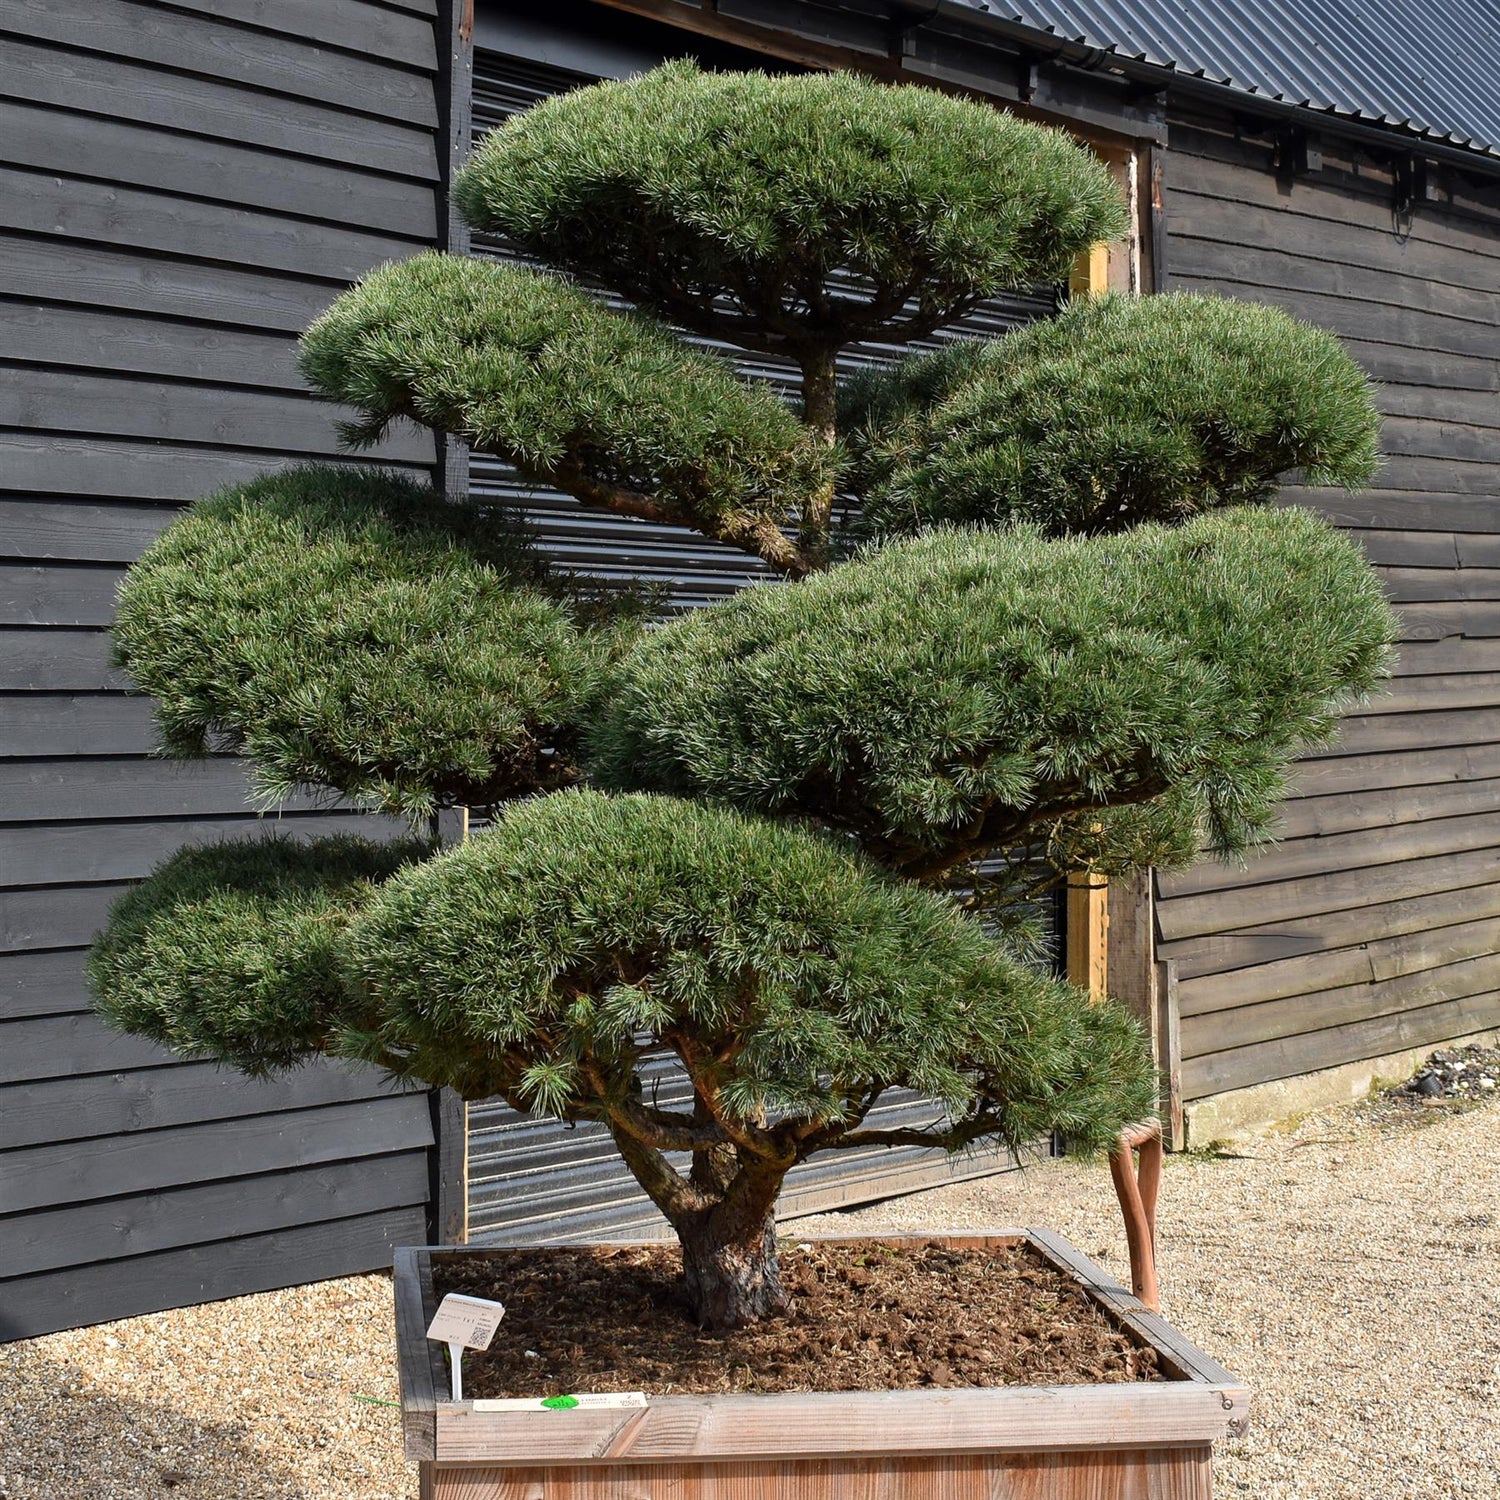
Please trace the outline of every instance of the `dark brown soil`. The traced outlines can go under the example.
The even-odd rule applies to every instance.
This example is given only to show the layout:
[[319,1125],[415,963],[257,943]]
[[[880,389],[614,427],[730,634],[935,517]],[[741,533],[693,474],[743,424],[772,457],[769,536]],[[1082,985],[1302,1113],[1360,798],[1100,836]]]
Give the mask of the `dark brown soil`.
[[566,1248],[444,1257],[433,1265],[436,1294],[460,1292],[502,1301],[507,1313],[488,1351],[466,1353],[464,1384],[469,1399],[629,1391],[668,1393],[875,1390],[1022,1384],[1052,1385],[1165,1379],[1153,1350],[1138,1346],[1069,1280],[1026,1247],[953,1249],[935,1242],[896,1250],[870,1243],[784,1246],[781,1271],[793,1304],[783,1320],[727,1333],[703,1333],[689,1320],[676,1247]]

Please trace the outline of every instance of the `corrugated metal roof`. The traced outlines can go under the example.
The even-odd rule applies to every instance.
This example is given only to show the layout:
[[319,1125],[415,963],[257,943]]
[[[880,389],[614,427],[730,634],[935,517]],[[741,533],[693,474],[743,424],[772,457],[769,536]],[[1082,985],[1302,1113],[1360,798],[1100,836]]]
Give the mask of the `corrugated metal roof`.
[[1495,0],[1025,0],[956,0],[968,8],[1056,37],[1267,99],[1405,131],[1500,158],[1500,4]]

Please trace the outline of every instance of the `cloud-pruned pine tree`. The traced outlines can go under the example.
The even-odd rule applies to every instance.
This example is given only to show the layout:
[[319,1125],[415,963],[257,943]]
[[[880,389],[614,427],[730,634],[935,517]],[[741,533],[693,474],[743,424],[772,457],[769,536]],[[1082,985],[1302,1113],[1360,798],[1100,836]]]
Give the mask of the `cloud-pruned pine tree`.
[[[591,598],[545,569],[502,513],[353,468],[296,469],[202,501],[130,571],[117,632],[119,658],[158,701],[164,744],[175,754],[243,750],[268,788],[305,787],[418,817],[455,802],[490,805],[496,826],[451,851],[329,842],[222,845],[173,860],[117,907],[92,967],[105,1017],[182,1050],[259,1071],[319,1053],[373,1061],[398,1076],[607,1125],[626,1164],[677,1231],[697,1316],[725,1328],[781,1311],[772,1216],[785,1172],[812,1152],[875,1144],[1004,1142],[1018,1149],[1054,1128],[1095,1147],[1154,1104],[1153,1062],[1135,1023],[1031,965],[1000,936],[1035,865],[1112,870],[1247,845],[1266,831],[1287,763],[1381,674],[1393,621],[1359,552],[1312,515],[1255,507],[1289,466],[1354,485],[1373,467],[1374,416],[1364,378],[1332,340],[1273,311],[1194,297],[1084,305],[1045,325],[859,380],[839,398],[834,361],[852,343],[910,338],[954,324],[986,295],[1047,281],[1125,220],[1107,170],[1063,135],[967,101],[847,76],[715,75],[680,64],[547,101],[491,134],[455,186],[467,220],[543,264],[498,268],[432,254],[379,270],[334,303],[303,341],[308,379],[347,410],[356,447],[405,418],[455,432],[587,505],[682,527],[763,557],[784,579],[651,629],[630,599]],[[684,342],[680,329],[789,359],[802,373],[800,413]],[[931,1096],[930,1125],[883,1131],[870,1115],[892,1088]],[[691,1102],[663,1107],[642,1072],[665,1052],[687,1072]],[[857,522],[835,533],[840,491]]]

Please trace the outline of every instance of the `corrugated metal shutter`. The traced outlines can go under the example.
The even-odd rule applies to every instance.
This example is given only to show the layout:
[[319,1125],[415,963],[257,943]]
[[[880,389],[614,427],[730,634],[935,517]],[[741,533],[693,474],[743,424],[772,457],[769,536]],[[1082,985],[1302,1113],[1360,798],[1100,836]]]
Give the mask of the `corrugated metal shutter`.
[[[470,1106],[468,1148],[469,1238],[479,1243],[663,1233],[666,1225],[623,1167],[604,1128],[590,1123],[568,1128],[556,1121],[527,1119],[498,1102]],[[584,575],[655,582],[676,608],[690,608],[722,598],[769,573],[758,560],[725,546],[679,530],[587,510],[570,497],[535,488],[498,460],[474,454],[469,472],[472,492],[522,512],[557,562]],[[874,1148],[861,1152],[831,1153],[804,1164],[791,1175],[782,1202],[783,1215],[814,1212],[1004,1169],[1010,1160],[999,1153],[977,1151],[955,1159],[936,1151]],[[597,80],[593,75],[482,49],[476,55],[473,108],[476,138],[541,99]],[[1058,309],[1054,288],[987,302],[960,325],[924,342],[928,348],[959,337],[993,337]],[[935,1107],[914,1094],[892,1095],[870,1118],[884,1129],[932,1120]],[[780,361],[734,351],[740,370],[771,382],[796,400],[798,373]],[[665,1106],[688,1095],[688,1085],[673,1059],[660,1059],[659,1097]],[[902,350],[865,345],[848,353],[843,368],[892,359]],[[474,253],[504,259],[510,254],[501,242],[476,235]]]

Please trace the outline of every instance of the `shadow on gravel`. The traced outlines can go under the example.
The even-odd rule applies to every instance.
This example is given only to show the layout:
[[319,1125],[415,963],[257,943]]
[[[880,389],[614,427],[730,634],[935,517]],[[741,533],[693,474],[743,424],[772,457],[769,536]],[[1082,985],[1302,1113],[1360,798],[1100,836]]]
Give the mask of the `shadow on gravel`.
[[242,1500],[315,1500],[300,1478],[273,1464],[246,1444],[246,1428],[234,1422],[204,1423],[124,1393],[106,1394],[95,1373],[89,1381],[77,1364],[44,1357],[21,1343],[0,1347],[0,1500]]

